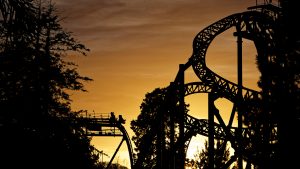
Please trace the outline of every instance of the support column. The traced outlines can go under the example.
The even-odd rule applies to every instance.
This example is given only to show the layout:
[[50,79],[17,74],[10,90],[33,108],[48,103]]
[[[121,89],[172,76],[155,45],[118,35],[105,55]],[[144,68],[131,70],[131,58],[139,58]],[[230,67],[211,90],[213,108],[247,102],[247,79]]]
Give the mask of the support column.
[[210,169],[214,169],[214,136],[214,100],[212,95],[214,94],[210,93],[208,95],[208,127],[209,127],[208,130],[208,168]]
[[238,89],[237,93],[238,97],[237,103],[238,117],[238,128],[237,132],[238,148],[238,169],[243,169],[243,164],[242,153],[243,149],[242,142],[242,126],[243,128],[242,115],[243,110],[242,107],[242,103],[243,95],[242,90],[243,86],[242,79],[242,34],[240,24],[239,22],[236,27],[237,31],[235,34],[236,37],[237,35],[237,65],[238,79],[237,77],[238,83]]
[[179,152],[178,152],[180,164],[179,168],[182,169],[184,169],[185,162],[184,139],[184,131],[185,113],[185,103],[184,98],[185,94],[184,87],[184,73],[185,69],[184,68],[184,64],[180,64],[179,67],[179,82],[178,86],[179,90],[179,115],[178,113],[179,121],[179,137],[180,145]]
[[115,157],[121,146],[125,139],[124,136],[123,138],[118,146],[111,159],[105,169],[108,169],[111,165]]
[[[174,106],[174,101],[173,97],[177,97],[174,95],[176,94],[174,88],[174,83],[172,82],[170,83],[170,87],[168,93],[168,94],[170,98],[168,98],[169,100],[168,105],[168,109],[170,117],[170,159],[168,167],[171,169],[174,169],[175,167],[175,156],[176,154],[174,150],[174,146],[175,142],[174,140],[175,134],[175,122],[174,118],[175,114]],[[171,110],[169,109],[170,107],[171,109]],[[171,93],[171,97],[170,95]]]

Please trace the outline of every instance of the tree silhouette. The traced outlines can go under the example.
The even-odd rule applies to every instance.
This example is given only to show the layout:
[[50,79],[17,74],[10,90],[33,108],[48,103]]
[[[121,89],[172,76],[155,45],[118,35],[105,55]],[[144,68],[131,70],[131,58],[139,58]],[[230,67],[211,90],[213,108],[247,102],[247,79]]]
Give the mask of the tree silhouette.
[[141,111],[139,115],[136,120],[131,120],[131,128],[135,135],[132,139],[136,147],[135,149],[136,153],[135,158],[136,158],[135,167],[136,168],[152,169],[157,167],[156,160],[156,154],[155,154],[157,147],[156,148],[157,142],[157,136],[159,123],[158,118],[159,112],[162,112],[162,106],[165,101],[165,94],[166,94],[164,89],[158,88],[151,92],[152,93],[147,93],[140,107]]
[[[199,149],[194,155],[194,159],[190,160],[191,159],[187,159],[186,164],[193,168],[198,169],[207,169],[209,168],[208,155],[208,143],[206,139],[205,143],[205,147],[200,151]],[[224,143],[226,142],[222,141],[219,140],[215,142],[214,152],[215,150],[214,157],[214,162],[215,160],[214,168],[222,168],[226,163],[229,159],[230,154],[229,149],[227,146],[227,144],[225,145]]]
[[298,133],[300,129],[300,96],[300,52],[300,40],[299,25],[296,18],[299,14],[299,7],[295,1],[287,0],[282,0],[282,5],[283,13],[282,20],[280,26],[280,33],[279,37],[280,47],[280,52],[278,56],[277,64],[282,67],[277,71],[281,71],[275,84],[273,89],[274,93],[272,100],[279,100],[281,106],[278,104],[274,103],[274,113],[278,119],[278,127],[280,160],[282,168],[292,168],[298,164],[298,158],[295,154],[300,152],[300,148],[299,143],[300,140],[296,133]]
[[108,163],[104,162],[99,164],[102,164],[98,167],[101,169],[103,168],[107,169],[128,169],[127,167],[122,165],[118,163],[114,163],[109,166],[108,168],[107,167],[106,168],[107,164]]
[[2,0],[0,6],[0,73],[0,131],[2,138],[0,142],[1,156],[1,169],[6,167],[13,168],[94,168],[97,164],[97,156],[94,151],[94,149],[90,144],[90,139],[84,135],[82,128],[75,121],[78,112],[71,111],[71,100],[67,91],[85,91],[84,87],[82,82],[90,81],[90,78],[79,75],[75,63],[63,61],[63,57],[71,51],[84,54],[90,50],[73,38],[70,32],[66,32],[59,23],[60,19],[55,13],[55,9],[51,1],[40,1],[36,0],[30,1]]
[[[295,23],[294,17],[297,16],[299,9],[292,8],[296,6],[293,1],[285,0],[281,1],[282,12],[278,17],[275,25],[273,25],[273,33],[272,45],[266,44],[260,44],[264,49],[262,53],[258,53],[257,58],[257,64],[261,74],[260,80],[258,84],[261,89],[262,93],[261,108],[252,119],[253,124],[255,124],[258,132],[253,136],[251,145],[256,154],[260,154],[256,160],[256,168],[273,168],[277,167],[286,168],[293,168],[297,163],[297,159],[293,154],[300,152],[299,141],[296,135],[300,128],[299,122],[300,116],[299,99],[300,85],[299,53],[300,49],[299,40],[299,27]],[[272,141],[273,135],[277,135],[277,142]]]
[[[146,94],[140,107],[141,111],[139,115],[136,120],[131,120],[131,128],[135,134],[132,139],[136,147],[135,148],[136,153],[135,156],[135,168],[151,169],[156,168],[158,169],[166,167],[169,165],[170,158],[172,154],[171,149],[171,124],[170,113],[175,113],[167,111],[173,106],[169,104],[168,88],[156,88],[150,93]],[[174,116],[174,130],[175,128],[174,143],[178,140],[178,117]],[[172,110],[179,112],[179,106],[174,104]],[[187,106],[189,105],[185,105],[186,111],[188,111]],[[175,150],[173,153],[177,152]]]

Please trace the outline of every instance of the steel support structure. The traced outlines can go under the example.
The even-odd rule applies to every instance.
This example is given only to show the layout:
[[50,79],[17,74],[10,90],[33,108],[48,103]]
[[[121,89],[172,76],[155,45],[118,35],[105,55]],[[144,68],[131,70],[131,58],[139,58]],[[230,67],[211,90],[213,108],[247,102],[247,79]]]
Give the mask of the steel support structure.
[[[174,112],[175,112],[173,104],[173,99],[170,99],[168,106],[170,105],[169,110],[168,108],[168,113],[170,117],[170,156],[169,154],[170,158],[167,168],[171,169],[175,169],[175,161],[176,157],[175,144],[175,116]],[[170,86],[169,93],[167,94],[171,94],[171,97],[176,91],[176,87],[173,81],[172,83],[171,81]]]
[[115,157],[119,150],[122,145],[122,143],[123,143],[125,139],[123,138],[115,151],[111,159],[105,169],[109,169]]
[[243,88],[243,76],[242,78],[243,73],[242,64],[243,66],[242,57],[242,32],[240,22],[238,22],[236,26],[236,30],[237,30],[235,35],[237,38],[237,77],[238,85],[237,98],[238,122],[238,131],[237,136],[238,148],[237,153],[238,151],[238,169],[243,169],[243,160],[242,153],[243,149],[242,138],[243,116],[243,108],[242,104],[243,94],[242,92]]
[[184,75],[185,69],[184,64],[180,64],[179,67],[179,79],[178,83],[179,95],[179,112],[178,116],[179,122],[179,140],[178,140],[180,144],[178,152],[179,164],[178,168],[177,166],[176,168],[180,169],[184,168],[185,163],[185,159],[184,142],[184,138],[185,132],[184,132],[185,114],[185,106],[184,93],[185,95],[184,86]]
[[[200,134],[208,137],[209,141],[209,169],[215,168],[214,155],[214,140],[219,139],[230,142],[236,153],[230,159],[222,168],[227,168],[238,158],[238,168],[243,169],[243,163],[246,162],[246,169],[259,160],[261,152],[251,149],[253,139],[257,139],[257,135],[261,132],[252,128],[243,128],[243,119],[256,113],[261,109],[260,101],[262,97],[261,93],[243,86],[242,67],[242,39],[245,38],[254,42],[258,53],[263,53],[267,56],[270,51],[274,51],[275,46],[274,39],[274,27],[277,17],[280,12],[280,8],[268,5],[262,5],[257,7],[253,7],[248,11],[231,15],[216,22],[207,27],[197,34],[193,42],[193,53],[186,64],[180,64],[178,73],[175,79],[168,88],[171,92],[167,97],[171,102],[169,111],[171,123],[170,130],[170,151],[171,157],[167,168],[174,169],[184,169],[186,151],[191,138],[196,134]],[[217,74],[207,67],[205,60],[207,49],[215,37],[232,27],[236,27],[237,47],[237,80],[237,84],[227,80]],[[196,93],[208,93],[209,100],[208,107],[208,119],[197,119],[188,115],[185,109],[184,97]],[[214,105],[214,101],[219,98],[225,98],[232,102],[233,106],[229,121],[226,125],[218,111]],[[192,67],[196,75],[200,81],[185,84],[184,77],[184,71],[190,67]],[[278,140],[276,131],[270,139],[270,144],[275,144]],[[237,111],[238,119],[238,127],[232,127],[234,117]],[[179,110],[174,109],[175,105],[179,105]],[[216,115],[218,123],[215,122],[214,117]],[[174,126],[179,126],[177,131]],[[276,130],[276,127],[270,130]],[[178,135],[174,134],[179,131]]]
[[215,135],[214,130],[214,102],[213,93],[209,93],[208,96],[208,129],[208,168],[210,169],[214,169],[214,163],[215,165],[214,158],[214,138],[215,140],[214,135]]

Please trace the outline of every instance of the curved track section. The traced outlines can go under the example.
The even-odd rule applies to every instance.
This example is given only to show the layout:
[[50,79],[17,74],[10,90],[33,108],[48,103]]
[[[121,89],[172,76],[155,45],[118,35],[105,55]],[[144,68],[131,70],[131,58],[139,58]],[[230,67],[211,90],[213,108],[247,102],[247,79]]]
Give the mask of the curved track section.
[[114,116],[108,117],[91,117],[87,116],[89,117],[81,117],[77,118],[76,122],[81,124],[85,129],[87,137],[88,136],[105,136],[118,137],[118,136],[123,138],[122,141],[116,151],[110,162],[108,167],[109,167],[123,141],[127,142],[126,143],[129,155],[130,163],[132,169],[133,167],[134,162],[133,157],[133,150],[129,135],[128,134],[124,126],[123,125],[124,121],[117,120]]
[[119,125],[118,127],[119,129],[123,134],[123,136],[126,142],[129,154],[130,161],[131,165],[131,168],[133,168],[134,161],[133,160],[133,150],[129,135],[128,134],[124,126],[123,125]]
[[[215,73],[210,69],[206,65],[205,59],[207,50],[209,46],[215,37],[232,27],[237,27],[238,24],[242,28],[244,28],[248,36],[257,34],[258,35],[262,33],[258,30],[262,29],[265,30],[268,25],[259,25],[264,23],[258,22],[264,18],[270,20],[268,16],[262,13],[254,11],[250,11],[252,12],[247,12],[235,14],[229,16],[214,23],[198,33],[193,43],[193,54],[189,61],[193,68],[195,73],[205,86],[211,86],[215,92],[225,97],[231,101],[236,102],[237,98],[238,88],[237,84],[227,80]],[[261,97],[259,92],[243,87],[243,98],[245,101],[248,100],[257,99]],[[272,28],[270,24],[269,32],[271,32]],[[254,32],[248,32],[250,31],[256,31]]]

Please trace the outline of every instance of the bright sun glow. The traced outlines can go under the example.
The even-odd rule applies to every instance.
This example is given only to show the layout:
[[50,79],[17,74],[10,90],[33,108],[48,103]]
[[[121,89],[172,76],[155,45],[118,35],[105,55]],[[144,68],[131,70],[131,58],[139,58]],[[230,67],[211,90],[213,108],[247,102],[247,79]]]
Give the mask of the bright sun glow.
[[186,158],[190,159],[194,159],[196,154],[200,152],[201,152],[202,148],[203,150],[205,146],[204,145],[205,141],[207,138],[203,136],[199,135],[194,136],[196,137],[192,137],[191,141],[189,145],[189,149],[188,147]]

